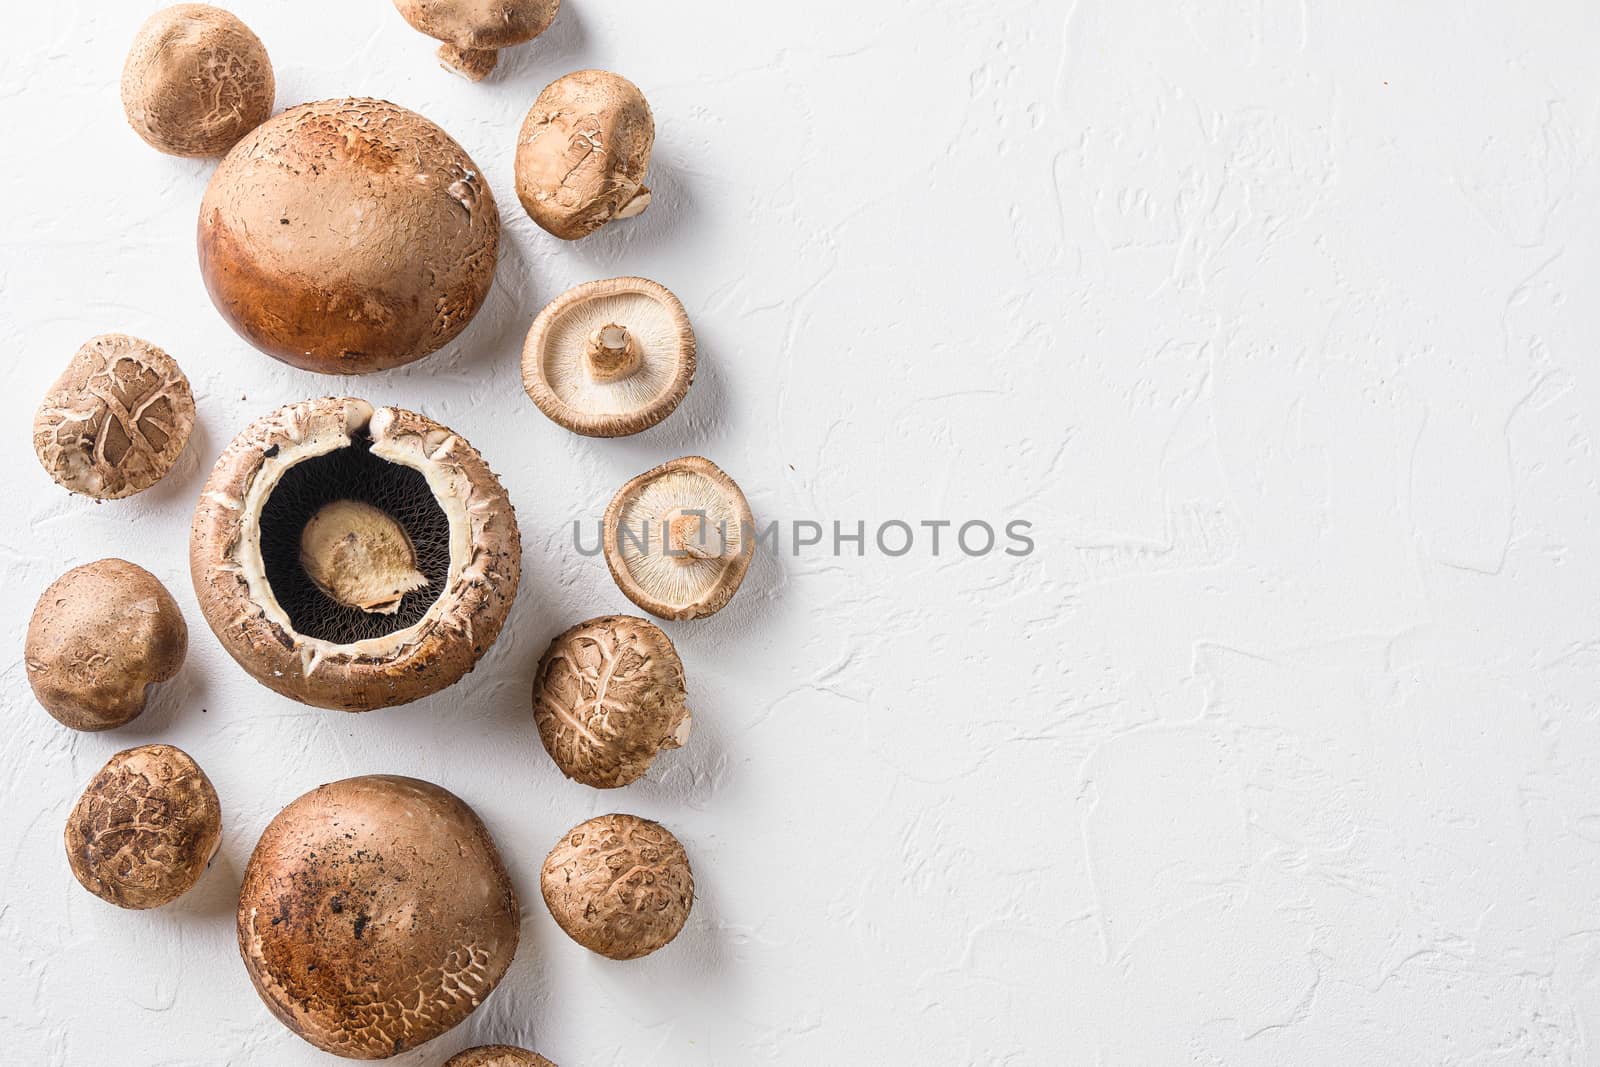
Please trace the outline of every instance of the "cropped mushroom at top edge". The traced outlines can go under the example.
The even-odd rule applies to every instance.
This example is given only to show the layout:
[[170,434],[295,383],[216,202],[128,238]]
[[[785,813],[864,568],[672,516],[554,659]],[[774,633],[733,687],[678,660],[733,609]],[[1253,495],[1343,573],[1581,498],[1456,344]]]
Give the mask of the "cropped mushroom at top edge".
[[393,0],[397,10],[417,31],[442,42],[436,53],[443,68],[475,82],[487,76],[497,65],[499,50],[531,41],[546,31],[559,13],[560,0]]

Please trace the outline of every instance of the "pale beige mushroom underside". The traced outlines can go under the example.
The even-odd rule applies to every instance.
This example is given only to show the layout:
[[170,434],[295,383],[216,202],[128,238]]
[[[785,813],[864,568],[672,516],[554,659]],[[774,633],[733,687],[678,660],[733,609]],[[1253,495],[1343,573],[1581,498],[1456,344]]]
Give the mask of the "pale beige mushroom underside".
[[[730,479],[725,485],[712,473],[679,462],[651,477],[619,500],[615,513],[615,530],[606,530],[606,551],[611,562],[622,570],[638,588],[623,590],[649,611],[669,616],[704,605],[711,609],[703,614],[719,609],[718,590],[731,577],[741,579],[752,550],[749,505]],[[664,532],[670,522],[680,514],[704,513],[700,528],[721,551],[702,559],[669,553]],[[659,603],[641,602],[636,593]]]

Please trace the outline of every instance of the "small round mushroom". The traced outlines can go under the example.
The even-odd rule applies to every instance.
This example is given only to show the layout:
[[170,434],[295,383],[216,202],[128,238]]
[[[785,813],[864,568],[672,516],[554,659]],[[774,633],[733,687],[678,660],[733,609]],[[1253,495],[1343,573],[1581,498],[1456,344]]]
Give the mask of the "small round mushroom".
[[437,785],[405,777],[370,775],[324,785],[287,805],[265,829],[246,867],[237,912],[238,945],[258,994],[281,1023],[319,1049],[349,1058],[371,1059],[392,1057],[445,1033],[473,1012],[502,979],[518,946],[521,912],[506,870],[488,830],[465,802]]
[[541,659],[534,684],[533,710],[541,738],[552,759],[567,777],[598,789],[625,786],[643,776],[661,750],[681,748],[689,736],[692,720],[685,703],[684,673],[681,660],[667,635],[649,621],[631,616],[604,616],[581,623],[556,636]]
[[604,515],[603,546],[609,569],[622,592],[639,607],[662,619],[683,620],[710,616],[727,604],[742,582],[754,552],[754,522],[747,501],[736,483],[707,459],[691,456],[667,462],[629,481],[615,495]]
[[441,128],[412,111],[384,101],[346,98],[299,105],[262,124],[231,150],[211,179],[201,207],[198,240],[201,272],[212,301],[227,321],[253,346],[293,366],[328,374],[357,374],[403,365],[436,351],[463,331],[489,294],[498,255],[500,220],[492,193],[477,165]]
[[675,938],[686,921],[693,899],[693,878],[685,851],[679,841],[660,824],[628,814],[609,814],[589,820],[568,831],[547,856],[541,872],[542,895],[555,921],[576,943],[614,960],[636,959],[657,950]]
[[170,355],[148,342],[123,334],[104,334],[84,343],[51,387],[37,411],[33,423],[33,444],[41,465],[54,481],[71,491],[102,500],[124,498],[149,488],[169,472],[187,443],[195,420],[195,407],[189,381]]
[[523,385],[529,396],[546,416],[574,432],[595,438],[631,435],[655,425],[673,412],[689,389],[696,367],[695,337],[682,303],[666,288],[645,278],[624,277],[585,283],[568,290],[545,307],[535,321],[525,343],[522,360]]
[[153,744],[118,752],[92,779],[70,813],[64,835],[67,856],[74,876],[89,892],[119,907],[138,910],[159,907],[179,898],[196,884],[221,844],[221,811],[216,791],[204,772],[187,753],[171,745]]
[[499,50],[534,40],[550,26],[559,11],[559,0],[393,0],[401,15],[418,31],[443,43],[437,53],[441,66],[474,82],[479,81],[493,70],[497,63]]
[[157,11],[142,24],[127,57],[121,79],[121,97],[128,122],[141,138],[161,152],[184,157],[212,157],[221,155],[270,115],[275,95],[275,79],[270,59],[261,41],[239,18],[227,11],[207,4],[183,3]]
[[200,497],[190,534],[191,571],[202,613],[226,649],[256,680],[293,699],[321,707],[360,711],[409,702],[447,687],[468,672],[499,635],[519,583],[521,549],[515,514],[503,488],[481,456],[460,435],[424,416],[351,398],[325,398],[287,406],[251,424],[225,449]]
[[614,219],[635,217],[648,207],[651,195],[643,183],[654,141],[654,121],[649,105],[636,85],[619,75],[601,70],[585,70],[568,74],[547,86],[537,97],[520,130],[514,165],[516,188],[521,203],[537,224],[556,237],[568,240],[582,238]]
[[550,1060],[529,1050],[506,1045],[486,1045],[464,1050],[446,1062],[444,1067],[557,1067]]
[[38,599],[26,633],[25,658],[28,680],[40,704],[62,724],[81,731],[101,731],[124,725],[143,713],[151,687],[174,677],[185,660],[188,630],[176,602],[155,575],[123,559],[107,558],[72,569],[52,583]]

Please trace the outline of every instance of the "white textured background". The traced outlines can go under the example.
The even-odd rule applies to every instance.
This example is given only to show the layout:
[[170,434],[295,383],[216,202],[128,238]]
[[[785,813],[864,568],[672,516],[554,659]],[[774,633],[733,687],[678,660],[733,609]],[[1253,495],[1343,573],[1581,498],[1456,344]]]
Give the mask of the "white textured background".
[[[278,807],[322,781],[381,770],[437,780],[478,808],[506,853],[525,906],[524,946],[506,982],[465,1026],[397,1063],[422,1067],[480,1040],[527,1042],[566,1066],[656,1064],[1593,1064],[1600,1056],[1600,495],[1593,435],[1600,392],[1600,7],[1588,2],[1202,0],[657,4],[570,0],[554,28],[477,87],[447,76],[386,0],[233,0],[276,61],[279,106],[340,94],[383,95],[442,123],[489,173],[508,231],[492,300],[459,342],[412,368],[344,382],[280,366],[238,341],[207,303],[191,245],[209,165],[158,156],[124,127],[115,83],[145,3],[57,0],[8,7],[0,77],[4,500],[0,508],[5,657],[0,819],[0,1059],[10,1065],[300,1066],[332,1062],[276,1025],[254,995],[234,949],[233,895],[255,837]],[[525,536],[524,586],[505,634],[473,675],[436,698],[359,718],[299,707],[249,682],[204,627],[186,573],[187,520],[210,462],[245,422],[282,403],[336,390],[421,409],[471,438],[509,486]],[[562,780],[537,743],[526,691],[547,638],[581,617],[629,608],[599,561],[570,550],[569,521],[597,515],[622,480],[683,452],[704,452],[743,482],[759,519],[1032,519],[1039,547],[1032,557],[764,558],[721,616],[669,629],[686,660],[698,733],[637,786],[604,795]],[[519,388],[518,346],[537,309],[570,283],[621,273],[655,276],[683,297],[701,339],[701,373],[680,413],[641,437],[604,443],[573,437],[540,416]],[[36,595],[66,567],[114,553],[151,568],[178,597],[192,628],[189,664],[139,721],[109,735],[72,734],[33,704],[19,659]],[[127,330],[168,348],[194,381],[201,423],[173,477],[140,498],[97,506],[59,491],[37,468],[26,432],[35,404],[82,340]],[[114,750],[159,739],[190,750],[218,785],[227,822],[221,857],[192,895],[157,913],[121,913],[82,892],[65,866],[60,827],[80,788]],[[644,87],[658,121],[651,210],[575,246],[549,239],[522,215],[511,188],[514,133],[540,86],[591,64],[619,69]],[[588,955],[560,934],[538,898],[537,864],[569,824],[617,808],[662,819],[691,850],[699,899],[679,941],[649,959],[619,965]]]

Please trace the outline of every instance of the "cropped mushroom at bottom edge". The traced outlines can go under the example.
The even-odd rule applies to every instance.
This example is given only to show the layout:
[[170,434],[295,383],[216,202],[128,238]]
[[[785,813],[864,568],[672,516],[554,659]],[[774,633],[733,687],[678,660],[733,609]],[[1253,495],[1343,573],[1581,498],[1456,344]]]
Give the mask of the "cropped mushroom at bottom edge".
[[259,996],[281,1023],[319,1049],[348,1058],[375,1059],[391,1057],[436,1038],[463,1021],[489,996],[509,968],[520,939],[520,909],[503,861],[484,824],[464,801],[438,786],[405,776],[369,775],[323,785],[287,805],[265,829],[245,869],[237,913],[238,948]]
[[486,1045],[464,1050],[447,1061],[442,1067],[557,1067],[551,1060],[529,1050],[507,1045]]
[[630,960],[650,954],[672,941],[683,928],[693,903],[693,877],[686,852],[676,837],[658,823],[626,813],[595,817],[569,830],[549,853],[541,870],[541,893],[552,916],[567,935],[587,949],[614,960]]
[[362,712],[418,699],[457,682],[496,641],[519,584],[521,549],[515,514],[503,488],[480,454],[455,432],[420,414],[351,398],[325,398],[288,405],[250,424],[222,453],[201,496],[190,533],[191,575],[203,614],[227,652],[259,682],[305,704]]
[[667,620],[697,619],[714,614],[727,604],[743,581],[753,556],[755,540],[754,521],[746,498],[735,481],[706,458],[691,456],[669,461],[628,481],[614,496],[604,515],[602,541],[608,566],[622,593],[644,610]]

